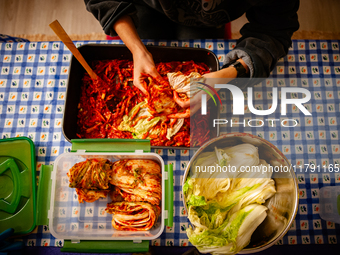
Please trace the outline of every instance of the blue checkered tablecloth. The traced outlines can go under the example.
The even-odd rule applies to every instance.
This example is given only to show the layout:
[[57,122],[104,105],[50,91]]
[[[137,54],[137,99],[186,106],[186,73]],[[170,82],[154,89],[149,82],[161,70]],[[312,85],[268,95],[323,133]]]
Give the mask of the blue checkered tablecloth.
[[[293,165],[300,166],[312,163],[326,165],[340,163],[339,133],[340,77],[340,62],[339,41],[319,41],[295,40],[286,57],[280,60],[269,78],[260,86],[255,86],[254,91],[257,99],[255,109],[267,109],[272,96],[270,92],[272,87],[294,86],[307,88],[312,94],[312,99],[304,106],[314,115],[306,117],[292,107],[288,109],[288,115],[297,120],[299,125],[293,128],[288,128],[278,124],[272,127],[267,125],[260,129],[240,125],[232,128],[227,125],[221,128],[223,132],[245,132],[260,136],[271,142],[283,152]],[[71,52],[60,42],[11,42],[9,43],[0,43],[0,137],[4,138],[26,136],[32,139],[36,147],[38,174],[42,164],[52,164],[59,154],[70,151],[71,145],[63,136],[61,127]],[[340,237],[339,225],[321,220],[319,213],[319,188],[329,185],[340,185],[340,173],[329,172],[317,174],[317,173],[296,172],[298,178],[300,198],[299,210],[290,230],[277,244],[335,244]],[[189,161],[191,152],[187,150],[153,150],[163,157],[166,164],[172,163],[174,167],[174,224],[172,228],[167,227],[159,238],[151,241],[151,245],[185,246],[189,245],[185,230],[188,226],[187,215],[181,199],[181,185],[183,173]],[[156,41],[145,39],[144,44],[171,46],[197,47],[211,49],[217,56],[222,66],[226,53],[233,49],[237,42],[233,40]],[[63,240],[56,239],[50,234],[48,226],[38,226],[33,233],[24,238],[27,245],[46,246],[63,246]],[[121,41],[76,41],[77,46],[88,43],[109,44],[121,44]],[[230,105],[223,105],[221,114],[228,119],[235,118],[229,114],[232,110]],[[246,121],[254,117],[246,107],[244,117]],[[275,119],[282,120],[282,116],[274,114]],[[220,92],[221,97],[228,97],[224,92]],[[242,121],[239,117],[233,121]]]

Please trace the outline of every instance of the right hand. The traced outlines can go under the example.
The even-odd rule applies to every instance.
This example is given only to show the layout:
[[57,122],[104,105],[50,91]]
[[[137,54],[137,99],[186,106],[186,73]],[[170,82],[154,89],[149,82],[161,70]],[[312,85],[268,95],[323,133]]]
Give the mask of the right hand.
[[162,79],[161,75],[157,72],[151,53],[147,51],[141,51],[143,52],[138,52],[134,54],[133,53],[134,73],[134,78],[133,82],[136,87],[140,89],[143,93],[143,94],[148,95],[148,92],[141,81],[142,81],[142,75],[140,74],[146,74],[150,75],[157,80],[158,80]]
[[142,75],[140,74],[146,74],[151,76],[158,80],[163,79],[157,71],[151,54],[144,45],[139,37],[133,22],[129,15],[124,15],[115,22],[113,28],[120,37],[131,52],[133,56],[134,70],[134,79],[133,81],[134,85],[142,91],[142,93],[148,96],[148,92],[141,81]]

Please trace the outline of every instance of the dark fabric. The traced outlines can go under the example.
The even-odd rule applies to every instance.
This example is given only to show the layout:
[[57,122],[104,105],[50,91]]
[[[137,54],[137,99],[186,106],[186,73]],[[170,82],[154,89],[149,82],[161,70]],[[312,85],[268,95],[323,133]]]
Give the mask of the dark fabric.
[[133,19],[136,25],[137,31],[141,39],[159,39],[175,40],[196,39],[202,39],[206,38],[215,39],[224,39],[224,27],[217,28],[215,27],[189,27],[179,23],[174,22],[162,13],[156,10],[144,5],[134,4],[137,11]]
[[242,36],[238,41],[235,49],[240,49],[246,52],[252,59],[254,67],[254,73],[253,77],[268,77],[280,58],[284,57],[288,53],[288,49],[291,45],[291,37],[294,31],[298,30],[299,26],[297,14],[297,11],[299,7],[299,1],[291,0],[280,1],[276,0],[259,6],[254,6],[247,11],[246,16],[249,21],[250,22],[243,26],[240,32]]
[[113,24],[122,16],[127,14],[130,15],[137,29],[137,31],[141,39],[177,39],[177,40],[210,38],[211,39],[224,39],[224,26],[216,27],[189,27],[178,22],[175,22],[165,15],[160,6],[158,1],[145,1],[146,3],[142,1],[138,1],[138,3],[132,3],[132,1],[112,1],[90,0],[85,0],[86,9],[93,14],[102,26],[105,33],[111,36],[117,36],[116,32],[113,29]]
[[[182,40],[186,39],[209,38],[204,36],[204,32],[211,38],[221,38],[222,29],[225,24],[236,19],[245,13],[249,21],[240,31],[242,36],[238,41],[235,48],[245,52],[251,57],[254,72],[252,77],[268,77],[271,72],[280,58],[286,55],[291,44],[291,37],[294,31],[298,30],[299,26],[297,12],[299,5],[299,0],[212,0],[209,1],[203,0],[182,1],[178,0],[153,0],[135,1],[85,0],[87,10],[91,12],[100,22],[105,32],[111,36],[116,35],[112,27],[115,21],[125,14],[130,14],[142,39],[177,39]],[[173,25],[170,20],[175,23],[181,25]]]
[[132,2],[126,1],[113,1],[105,0],[107,1],[95,0],[85,0],[86,8],[89,12],[91,12],[100,23],[103,28],[104,32],[108,35],[114,36],[118,34],[112,33],[113,28],[113,24],[122,16],[127,15],[133,15],[136,11],[135,7]]

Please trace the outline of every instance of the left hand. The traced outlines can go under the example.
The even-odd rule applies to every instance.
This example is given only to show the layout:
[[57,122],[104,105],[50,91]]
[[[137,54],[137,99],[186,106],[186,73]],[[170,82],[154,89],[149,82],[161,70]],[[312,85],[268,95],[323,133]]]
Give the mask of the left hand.
[[[209,85],[213,87],[216,84],[229,82],[237,77],[237,72],[235,68],[233,67],[229,67],[213,72],[204,74],[202,77],[207,78],[205,82]],[[177,104],[183,108],[186,108],[191,107],[190,111],[190,115],[192,115],[197,112],[200,108],[200,104],[201,98],[202,93],[206,93],[203,91],[201,91],[194,96],[193,98],[185,100],[181,99],[176,91],[174,91],[174,100]],[[247,72],[249,72],[249,68],[248,67],[242,59],[238,59],[237,62],[238,61],[246,68]],[[208,97],[209,101],[210,97]]]

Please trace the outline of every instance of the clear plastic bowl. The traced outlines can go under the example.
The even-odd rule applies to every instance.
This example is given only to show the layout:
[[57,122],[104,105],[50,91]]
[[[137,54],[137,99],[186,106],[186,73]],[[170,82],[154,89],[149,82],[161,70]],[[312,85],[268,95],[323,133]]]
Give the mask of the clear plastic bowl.
[[324,220],[329,221],[340,224],[340,186],[325,186],[327,187],[322,187],[320,190],[320,196],[319,200],[320,206],[320,217]]

